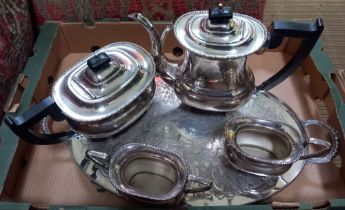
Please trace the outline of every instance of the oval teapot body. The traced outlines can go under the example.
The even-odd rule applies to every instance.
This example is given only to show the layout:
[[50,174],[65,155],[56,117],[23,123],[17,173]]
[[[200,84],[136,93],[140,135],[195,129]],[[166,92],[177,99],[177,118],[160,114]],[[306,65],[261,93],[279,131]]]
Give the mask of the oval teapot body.
[[224,112],[233,110],[244,104],[252,94],[255,89],[255,83],[253,74],[250,69],[246,64],[246,57],[226,60],[214,60],[198,55],[186,50],[186,54],[184,62],[177,71],[175,77],[174,88],[177,95],[184,104],[200,109],[211,111]]
[[[160,77],[173,87],[177,95],[184,104],[203,110],[223,112],[232,111],[246,102],[255,90],[260,91],[268,91],[292,74],[303,62],[313,48],[323,29],[322,18],[315,21],[307,22],[274,21],[269,33],[260,21],[245,15],[232,12],[231,8],[220,5],[207,11],[195,11],[187,13],[178,18],[173,26],[169,26],[163,31],[161,37],[150,21],[140,14],[133,14],[129,16],[137,21],[149,32],[152,45],[152,54]],[[246,63],[247,56],[261,51],[266,48],[272,49],[278,47],[285,37],[302,38],[302,42],[290,61],[279,71],[255,88],[253,75]],[[185,56],[183,63],[179,65],[175,63],[168,62],[161,47],[168,33],[173,28],[175,37],[184,48]]]
[[177,95],[184,104],[203,110],[223,112],[230,111],[245,103],[254,90],[254,78],[252,73],[246,66],[246,57],[242,57],[234,59],[213,59],[199,55],[184,48],[185,55],[183,63],[179,65],[177,64],[168,62],[165,57],[162,47],[164,41],[168,33],[173,27],[169,26],[163,31],[161,37],[150,21],[140,14],[132,14],[129,16],[137,21],[149,32],[152,46],[152,52],[156,65],[157,71],[162,79],[174,88]]

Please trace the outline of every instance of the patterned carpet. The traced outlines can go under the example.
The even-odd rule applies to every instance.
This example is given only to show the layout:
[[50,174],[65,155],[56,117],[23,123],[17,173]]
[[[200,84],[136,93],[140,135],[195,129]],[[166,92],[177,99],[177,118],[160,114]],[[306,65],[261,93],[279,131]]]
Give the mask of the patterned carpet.
[[154,20],[173,20],[185,13],[192,10],[204,10],[216,5],[220,2],[227,6],[231,6],[235,11],[253,16],[261,19],[265,0],[226,0],[222,1],[214,0],[194,0],[190,1],[186,0],[119,0],[103,0],[99,1],[91,0],[62,0],[58,1],[54,0],[33,0],[32,2],[35,16],[35,20],[38,24],[42,24],[46,20],[57,20],[82,21],[91,24],[96,20],[101,20],[105,18],[110,19],[117,19],[126,20],[129,13],[139,12],[143,13],[144,16]]
[[24,0],[12,1],[4,0],[0,0],[0,108],[0,121],[3,117],[3,112],[2,108],[7,99],[10,90],[18,74],[21,72],[25,65],[27,58],[32,52],[32,47],[33,37],[31,21],[27,2]]

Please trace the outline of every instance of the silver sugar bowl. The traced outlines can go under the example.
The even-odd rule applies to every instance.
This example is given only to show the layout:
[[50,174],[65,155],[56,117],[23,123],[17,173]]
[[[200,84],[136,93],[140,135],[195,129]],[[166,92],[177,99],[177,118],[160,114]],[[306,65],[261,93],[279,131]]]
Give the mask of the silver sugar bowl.
[[[212,186],[212,182],[196,176],[189,174],[185,161],[180,156],[175,153],[148,145],[135,143],[131,143],[123,146],[114,153],[106,166],[109,172],[109,178],[111,182],[123,197],[132,200],[151,205],[160,205],[173,206],[179,204],[182,200],[185,193],[195,193],[209,190]],[[97,151],[89,150],[86,155],[97,163],[105,166],[104,162],[98,159],[108,159],[108,155]],[[187,184],[194,182],[193,187],[187,188]]]

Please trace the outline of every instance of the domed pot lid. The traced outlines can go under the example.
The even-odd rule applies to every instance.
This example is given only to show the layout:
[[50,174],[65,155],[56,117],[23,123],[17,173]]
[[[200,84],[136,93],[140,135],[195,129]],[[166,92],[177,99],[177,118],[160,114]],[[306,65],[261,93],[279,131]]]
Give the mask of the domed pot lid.
[[182,45],[190,51],[198,55],[215,59],[230,59],[242,57],[252,54],[262,48],[266,41],[267,37],[267,29],[261,22],[252,17],[232,12],[231,8],[227,7],[223,7],[220,3],[219,7],[212,8],[208,11],[195,11],[184,14],[175,22],[174,29],[175,35],[180,44]]
[[155,64],[149,53],[139,46],[135,44],[127,42],[117,42],[104,47],[95,52],[75,65],[63,74],[55,83],[52,91],[52,95],[56,103],[65,115],[69,118],[79,122],[90,122],[104,119],[118,113],[140,95],[144,91],[148,88],[155,76]]

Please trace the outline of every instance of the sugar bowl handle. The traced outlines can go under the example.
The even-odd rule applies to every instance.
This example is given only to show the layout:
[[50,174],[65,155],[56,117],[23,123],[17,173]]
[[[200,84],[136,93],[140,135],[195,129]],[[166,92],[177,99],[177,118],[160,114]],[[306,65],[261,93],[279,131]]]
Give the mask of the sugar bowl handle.
[[202,186],[194,188],[189,188],[185,189],[184,193],[192,193],[203,192],[208,190],[211,189],[212,185],[212,181],[208,180],[204,178],[192,175],[188,175],[188,177],[187,181],[190,182],[194,182],[199,183],[197,184]]
[[301,156],[301,159],[305,159],[310,163],[326,163],[330,161],[336,154],[338,149],[339,141],[339,136],[336,130],[329,125],[325,123],[318,120],[307,120],[302,122],[305,128],[313,125],[318,126],[326,130],[330,136],[330,141],[327,141],[311,137],[310,136],[308,144],[312,144],[324,147],[322,150],[315,153],[307,154]]
[[97,165],[105,169],[108,169],[109,167],[109,157],[107,153],[101,152],[94,150],[87,150],[85,153],[86,158],[91,160]]

